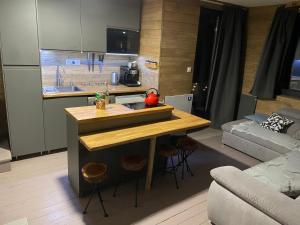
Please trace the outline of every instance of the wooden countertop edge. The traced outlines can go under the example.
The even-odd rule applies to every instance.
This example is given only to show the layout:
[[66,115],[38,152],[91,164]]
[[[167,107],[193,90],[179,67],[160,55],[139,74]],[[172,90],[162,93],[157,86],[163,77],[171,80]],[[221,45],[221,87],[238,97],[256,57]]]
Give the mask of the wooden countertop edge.
[[[174,108],[173,106],[167,105],[163,105],[165,106],[151,108],[136,110],[128,111],[124,111],[124,113],[117,114],[104,117],[91,118],[87,119],[80,119],[80,120],[73,115],[69,110],[69,108],[64,109],[67,114],[69,115],[80,124],[90,123],[102,121],[115,119],[119,119],[133,117],[139,115],[146,115],[155,112],[159,113],[162,112],[172,111]],[[79,108],[84,108],[82,107],[76,107]]]
[[[65,92],[47,93],[43,93],[42,95],[43,99],[59,98],[66,97],[78,97],[93,96],[97,93],[93,91],[79,91],[77,92]],[[120,90],[109,90],[109,91],[111,95],[118,94],[124,94],[129,93],[127,94],[134,93],[143,93],[147,91],[148,89],[148,87],[137,87],[139,88],[132,87],[128,87],[125,89],[120,88]]]
[[[126,132],[131,129],[141,129],[141,134],[143,129],[143,128],[148,127],[148,128],[152,126],[154,127],[158,124],[164,126],[171,126],[172,124],[185,123],[190,122],[188,123],[193,123],[192,125],[186,126],[182,128],[173,130],[166,129],[165,131],[159,132],[155,134],[151,134],[121,141],[115,142],[110,143],[112,144],[107,144],[102,146],[92,147],[86,143],[85,138],[93,136],[97,139],[99,135],[103,134],[107,132],[92,134],[87,134],[79,136],[79,140],[81,144],[83,144],[88,151],[94,151],[104,149],[115,146],[148,139],[169,134],[185,131],[187,130],[200,128],[209,126],[211,122],[207,120],[178,110],[174,110],[172,115],[180,119],[155,123],[151,124],[135,126],[127,128],[122,128],[118,130],[108,131],[107,133],[112,132],[112,133],[121,132]],[[199,122],[201,119],[201,123]]]

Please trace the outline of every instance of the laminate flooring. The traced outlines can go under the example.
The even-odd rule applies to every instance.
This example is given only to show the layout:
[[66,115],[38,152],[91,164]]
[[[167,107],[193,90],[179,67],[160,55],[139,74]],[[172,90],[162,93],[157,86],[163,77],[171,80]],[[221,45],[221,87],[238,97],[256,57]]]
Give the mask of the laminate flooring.
[[72,190],[69,184],[67,174],[67,153],[63,152],[46,155],[38,157],[15,161],[11,163],[12,171],[0,174],[0,225],[23,218],[27,218],[29,225],[71,225],[90,224],[116,225],[139,224],[152,225],[156,224],[163,225],[179,224],[184,225],[210,225],[207,214],[207,195],[209,186],[212,180],[208,172],[213,168],[224,165],[233,165],[242,169],[255,165],[259,162],[220,143],[220,131],[209,128],[190,135],[201,143],[198,150],[190,157],[190,166],[196,176],[192,177],[186,173],[185,179],[181,181],[179,169],[178,174],[180,188],[177,191],[172,175],[157,175],[154,180],[153,187],[150,192],[143,191],[144,183],[140,183],[141,189],[139,195],[139,208],[134,208],[134,183],[127,183],[120,186],[116,197],[112,197],[113,188],[103,189],[102,194],[109,217],[104,218],[97,197],[92,201],[87,215],[82,215],[82,208],[87,203],[87,198],[78,198]]

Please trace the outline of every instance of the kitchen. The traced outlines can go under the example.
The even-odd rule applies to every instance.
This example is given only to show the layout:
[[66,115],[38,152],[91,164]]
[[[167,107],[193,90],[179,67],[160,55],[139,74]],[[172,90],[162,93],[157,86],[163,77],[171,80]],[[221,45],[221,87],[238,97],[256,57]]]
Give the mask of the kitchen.
[[[89,104],[88,98],[105,87],[105,82],[109,84],[109,92],[111,96],[111,101],[115,101],[115,95],[141,94],[148,89],[147,84],[137,84],[139,77],[138,70],[133,70],[137,74],[131,79],[123,80],[123,84],[111,85],[111,75],[114,71],[120,75],[120,67],[137,60],[139,41],[140,17],[141,1],[137,0],[117,4],[118,1],[90,1],[37,1],[21,1],[3,2],[1,8],[2,58],[8,120],[10,141],[13,157],[17,157],[34,153],[48,152],[66,147],[65,128],[63,121],[65,116],[63,110],[67,107],[83,106]],[[124,36],[127,31],[132,37],[127,45],[132,48],[116,49],[114,44]],[[137,87],[126,87],[124,83],[133,85]],[[110,27],[121,27],[124,29],[114,29]],[[114,53],[127,53],[125,55]],[[114,15],[108,13],[113,11]],[[18,108],[22,111],[14,110]]]
[[[2,89],[5,97],[1,104],[1,122],[6,129],[0,140],[6,143],[5,153],[9,153],[0,165],[1,172],[15,171],[10,162],[24,162],[28,159],[36,159],[66,152],[68,156],[68,179],[73,192],[76,196],[85,197],[92,192],[92,188],[82,175],[83,166],[91,162],[105,162],[110,165],[109,178],[104,183],[103,188],[112,187],[118,177],[122,177],[121,168],[117,161],[123,153],[132,154],[140,153],[148,159],[145,186],[145,190],[150,191],[152,184],[152,174],[157,166],[155,160],[155,148],[166,140],[166,135],[207,127],[210,121],[176,110],[172,106],[157,102],[163,100],[164,95],[159,99],[158,87],[159,59],[151,54],[142,54],[144,36],[140,35],[143,5],[141,0],[65,0],[61,1],[45,0],[7,0],[0,3],[1,58],[3,81]],[[95,148],[89,148],[89,142],[83,140],[90,135],[101,135],[95,138],[100,141]],[[98,109],[97,96],[105,94],[105,107]],[[108,138],[111,134],[106,132],[113,132],[124,137],[120,139]],[[134,132],[136,137],[128,137],[127,132]],[[188,62],[186,73],[190,76],[190,65]],[[191,103],[192,97],[188,98],[187,103]],[[100,140],[107,140],[106,145]],[[128,180],[133,180],[129,175]]]

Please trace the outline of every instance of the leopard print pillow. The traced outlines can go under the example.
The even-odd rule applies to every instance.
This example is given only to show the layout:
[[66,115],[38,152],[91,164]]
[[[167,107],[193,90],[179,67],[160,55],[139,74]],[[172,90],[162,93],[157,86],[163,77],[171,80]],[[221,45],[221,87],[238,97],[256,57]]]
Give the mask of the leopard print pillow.
[[268,117],[267,121],[261,122],[260,125],[261,126],[266,129],[270,130],[274,132],[281,133],[285,133],[287,129],[294,121],[291,120],[285,117],[279,115],[275,113],[274,113],[269,117]]

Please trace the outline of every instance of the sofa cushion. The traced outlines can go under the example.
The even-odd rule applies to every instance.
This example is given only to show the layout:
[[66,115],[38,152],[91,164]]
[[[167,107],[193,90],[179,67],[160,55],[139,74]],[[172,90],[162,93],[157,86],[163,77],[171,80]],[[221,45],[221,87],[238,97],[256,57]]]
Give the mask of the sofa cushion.
[[257,165],[251,168],[243,171],[249,175],[250,175],[271,187],[276,190],[281,192],[291,197],[298,197],[300,194],[300,151],[294,151],[270,161]]
[[296,139],[300,140],[300,120],[295,120],[293,124],[287,129],[287,134]]
[[245,120],[246,119],[257,122],[258,123],[260,123],[267,120],[269,116],[270,115],[258,113],[254,113],[256,114],[250,115],[245,116]]
[[284,154],[288,152],[296,150],[300,151],[300,140],[297,140],[286,134],[278,133],[273,132],[263,128],[260,125],[253,121],[245,120],[238,120],[240,121],[235,121],[222,125],[222,129],[232,134],[240,137],[277,152],[281,154]]
[[[221,167],[214,169],[210,172],[215,181],[211,184],[214,185],[215,182],[249,204],[272,218],[278,222],[278,224],[293,225],[300,225],[300,219],[299,214],[300,210],[300,206],[297,202],[285,195],[280,193],[261,182],[258,181],[254,178],[234,167],[227,166],[225,167]],[[218,202],[226,207],[226,202],[222,199]],[[229,222],[225,224],[245,224],[241,220],[240,223],[231,223]],[[209,190],[208,205],[209,203],[211,194]],[[228,198],[226,199],[229,201],[232,199]]]

